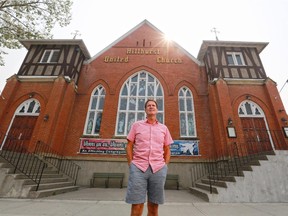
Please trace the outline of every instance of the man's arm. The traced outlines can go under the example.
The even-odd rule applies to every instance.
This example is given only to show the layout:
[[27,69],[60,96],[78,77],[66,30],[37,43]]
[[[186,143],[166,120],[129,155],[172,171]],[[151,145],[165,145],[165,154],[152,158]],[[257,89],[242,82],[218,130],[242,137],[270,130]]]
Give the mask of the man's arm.
[[164,159],[166,164],[169,164],[171,155],[170,149],[170,145],[164,145]]
[[130,166],[131,163],[133,158],[133,145],[135,143],[129,140],[128,141],[126,148],[126,154],[128,165]]

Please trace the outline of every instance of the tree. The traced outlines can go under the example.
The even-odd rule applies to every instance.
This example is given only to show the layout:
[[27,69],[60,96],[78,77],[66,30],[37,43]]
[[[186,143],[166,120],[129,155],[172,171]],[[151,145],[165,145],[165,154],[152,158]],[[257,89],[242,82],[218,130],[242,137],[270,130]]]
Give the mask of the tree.
[[62,27],[69,25],[71,20],[71,14],[72,0],[0,0],[0,65],[4,65],[3,54],[7,54],[2,48],[17,49],[21,47],[21,44],[19,43],[19,39],[33,39],[52,38],[51,31],[56,24],[58,24]]

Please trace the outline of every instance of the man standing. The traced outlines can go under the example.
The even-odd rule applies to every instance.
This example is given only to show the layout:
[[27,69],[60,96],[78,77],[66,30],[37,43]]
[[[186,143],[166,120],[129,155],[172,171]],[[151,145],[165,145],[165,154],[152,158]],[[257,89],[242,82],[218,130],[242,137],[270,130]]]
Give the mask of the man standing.
[[141,216],[143,211],[144,204],[146,200],[146,194],[148,197],[148,201],[147,205],[148,209],[148,216],[158,216],[158,205],[164,203],[164,187],[168,168],[167,165],[170,160],[170,144],[174,143],[167,127],[157,121],[156,117],[158,110],[158,106],[155,100],[148,99],[145,104],[145,111],[147,116],[146,120],[138,121],[133,124],[127,138],[128,142],[126,150],[129,169],[129,177],[126,198],[127,203],[132,204],[131,211],[131,216]]

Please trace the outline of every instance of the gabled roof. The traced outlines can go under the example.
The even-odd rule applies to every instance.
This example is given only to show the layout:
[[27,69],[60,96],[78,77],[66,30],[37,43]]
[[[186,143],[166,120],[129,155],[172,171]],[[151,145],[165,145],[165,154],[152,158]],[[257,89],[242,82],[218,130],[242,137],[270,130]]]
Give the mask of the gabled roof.
[[84,40],[78,39],[46,39],[32,40],[29,39],[25,40],[19,40],[19,41],[26,49],[30,49],[31,45],[78,45],[81,50],[86,58],[87,59],[89,59],[91,57],[88,50],[87,50],[86,46],[83,41]]
[[[165,34],[148,21],[146,19],[140,23],[125,34],[119,38],[102,50],[95,55],[90,59],[86,61],[86,63],[90,63],[102,54],[111,48],[116,44],[131,34],[144,25],[147,25],[156,31],[157,31],[161,34],[165,35]],[[199,60],[198,60],[182,47],[180,45],[173,41],[170,41],[175,44],[175,46],[179,48],[182,51],[196,63],[199,65],[201,64]]]
[[256,48],[256,49],[258,53],[261,53],[264,48],[270,43],[266,42],[253,42],[235,41],[223,41],[213,40],[215,41],[208,40],[204,40],[200,48],[197,59],[201,61],[202,61],[206,52],[209,46],[210,47],[245,47]]

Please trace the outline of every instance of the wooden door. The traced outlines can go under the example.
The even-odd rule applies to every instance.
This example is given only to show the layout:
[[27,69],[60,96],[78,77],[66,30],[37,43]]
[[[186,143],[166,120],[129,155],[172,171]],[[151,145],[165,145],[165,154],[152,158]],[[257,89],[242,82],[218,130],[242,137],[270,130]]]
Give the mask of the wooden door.
[[249,154],[256,154],[261,152],[270,151],[272,150],[272,146],[270,140],[269,134],[265,123],[264,118],[257,118],[241,117],[241,120],[244,134],[246,142],[247,147],[246,147]]
[[15,116],[15,117],[12,124],[8,134],[4,145],[4,149],[15,149],[15,145],[20,145],[26,149],[28,149],[29,144],[34,128],[36,124],[37,118],[39,116]]

